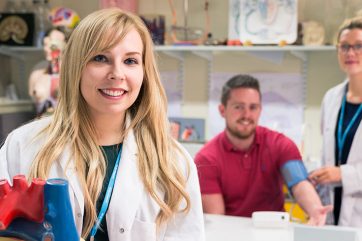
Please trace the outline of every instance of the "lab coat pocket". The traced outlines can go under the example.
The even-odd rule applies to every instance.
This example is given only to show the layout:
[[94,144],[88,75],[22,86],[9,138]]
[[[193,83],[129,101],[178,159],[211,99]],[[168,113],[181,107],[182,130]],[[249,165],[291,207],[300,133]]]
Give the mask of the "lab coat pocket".
[[[362,214],[362,199],[360,194],[356,194],[351,196],[353,201],[351,203],[353,202],[353,207],[349,207],[352,209],[351,216],[351,221],[349,222],[349,226],[361,227],[362,223],[362,218],[361,220]],[[344,201],[343,199],[342,203]],[[347,208],[348,210],[348,207]]]
[[135,219],[132,228],[132,234],[131,232],[132,241],[146,241],[144,240],[151,241],[156,241],[156,223],[152,222],[146,222]]

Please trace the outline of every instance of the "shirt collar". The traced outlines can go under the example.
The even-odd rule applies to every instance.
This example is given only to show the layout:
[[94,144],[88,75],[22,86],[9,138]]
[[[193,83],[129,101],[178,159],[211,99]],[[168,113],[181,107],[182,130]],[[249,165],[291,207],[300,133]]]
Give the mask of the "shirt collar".
[[[224,130],[221,137],[221,140],[224,147],[227,151],[235,151],[236,149],[227,136],[226,131],[227,130]],[[256,128],[254,140],[249,150],[250,150],[256,145],[260,145],[261,141],[262,141],[260,128],[258,125]]]

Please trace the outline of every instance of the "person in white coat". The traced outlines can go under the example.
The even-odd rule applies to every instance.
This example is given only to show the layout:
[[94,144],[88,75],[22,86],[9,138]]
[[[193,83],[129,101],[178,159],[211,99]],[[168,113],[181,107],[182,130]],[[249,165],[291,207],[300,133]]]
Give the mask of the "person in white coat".
[[[167,100],[160,79],[154,56],[153,42],[147,29],[139,17],[116,8],[98,10],[84,18],[72,34],[63,53],[60,80],[59,103],[53,115],[27,124],[10,133],[0,151],[0,177],[11,181],[15,175],[24,174],[30,180],[36,177],[45,179],[59,177],[69,180],[70,197],[77,229],[81,237],[86,239],[120,241],[144,241],[161,240],[204,241],[204,229],[201,198],[196,168],[191,157],[171,136],[170,126],[167,117]],[[112,172],[117,173],[114,184],[110,178]],[[106,190],[111,190],[111,198],[107,201]],[[104,202],[106,207],[103,219],[101,206]],[[101,220],[101,226],[95,225],[97,219]]]
[[362,17],[347,20],[341,27],[338,36],[337,42],[338,58],[341,69],[346,73],[347,77],[346,81],[334,87],[327,92],[323,100],[322,107],[322,118],[323,152],[322,159],[324,166],[310,174],[309,178],[315,182],[315,184],[320,184],[322,190],[326,190],[327,198],[334,206],[332,222],[336,225],[362,227],[362,157],[361,153],[362,143],[362,126],[361,122],[362,116]]

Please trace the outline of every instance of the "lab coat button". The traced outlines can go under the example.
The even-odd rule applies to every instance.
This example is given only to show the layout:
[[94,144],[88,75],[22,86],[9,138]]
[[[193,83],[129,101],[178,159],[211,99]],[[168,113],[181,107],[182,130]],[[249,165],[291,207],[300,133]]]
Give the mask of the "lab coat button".
[[120,233],[124,233],[125,229],[124,231],[124,228],[120,228],[119,231]]
[[80,218],[82,217],[82,214],[81,213],[77,213],[77,217]]

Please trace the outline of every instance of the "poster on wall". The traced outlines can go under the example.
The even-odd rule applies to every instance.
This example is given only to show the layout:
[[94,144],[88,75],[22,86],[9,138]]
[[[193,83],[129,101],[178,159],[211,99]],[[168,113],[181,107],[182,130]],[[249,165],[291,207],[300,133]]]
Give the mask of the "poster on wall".
[[34,45],[34,24],[35,20],[34,18],[34,14],[30,13],[0,13],[0,45],[23,46],[30,46]]
[[165,90],[167,96],[168,106],[168,116],[179,117],[181,116],[181,107],[182,99],[183,87],[183,83],[180,79],[177,71],[161,71],[160,74],[161,81]]
[[229,37],[238,33],[241,42],[244,43],[246,42],[254,44],[274,44],[285,43],[292,44],[297,38],[297,26],[298,22],[297,15],[297,0],[229,0],[229,9],[233,8],[233,11],[229,15]]
[[182,142],[199,142],[201,143],[205,141],[205,121],[204,119],[196,118],[188,118],[174,117],[170,117],[171,131],[174,138]]
[[[259,123],[261,125],[280,132],[292,139],[298,146],[301,146],[302,142],[303,117],[304,113],[306,85],[305,81],[299,73],[249,73],[259,80],[262,96],[262,107],[263,107]],[[225,121],[221,116],[218,110],[218,106],[220,103],[221,91],[224,83],[238,73],[225,73],[220,72],[216,73],[212,73],[209,92],[209,102],[208,121],[209,119],[208,130],[211,138],[225,129]]]
[[240,25],[239,27],[240,21],[240,0],[229,0],[229,8],[228,35],[228,40],[239,40],[240,32]]

